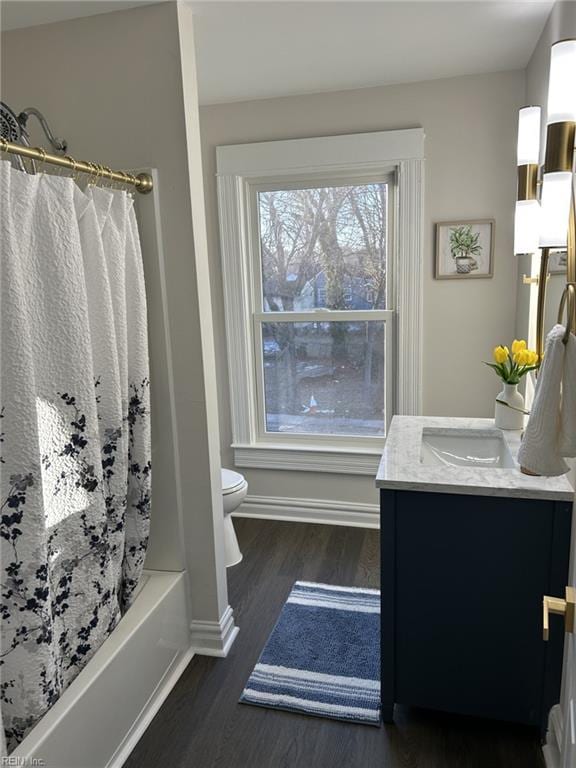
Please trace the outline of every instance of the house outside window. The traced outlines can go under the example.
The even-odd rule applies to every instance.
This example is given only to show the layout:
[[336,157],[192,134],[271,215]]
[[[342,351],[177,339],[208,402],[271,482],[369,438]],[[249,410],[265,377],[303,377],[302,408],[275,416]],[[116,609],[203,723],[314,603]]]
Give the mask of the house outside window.
[[[391,237],[390,202],[394,185],[394,175],[386,175],[377,181],[316,186],[256,190],[259,253],[254,253],[254,269],[258,274],[254,307],[255,329],[255,359],[257,369],[263,371],[263,392],[257,409],[263,414],[262,435],[267,437],[273,434],[317,436],[383,436],[391,417],[392,397],[386,398],[386,389],[392,390],[394,372],[390,338],[387,350],[385,324],[394,322],[387,297],[387,271]],[[369,290],[374,299],[370,305],[364,297]]]

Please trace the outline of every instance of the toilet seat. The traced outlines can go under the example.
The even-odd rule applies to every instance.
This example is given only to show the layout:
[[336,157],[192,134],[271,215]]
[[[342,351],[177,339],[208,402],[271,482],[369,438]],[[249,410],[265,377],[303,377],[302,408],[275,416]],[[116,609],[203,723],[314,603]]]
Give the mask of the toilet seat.
[[221,468],[221,475],[222,491],[223,495],[227,495],[236,491],[243,486],[246,482],[245,478],[240,474],[229,469]]

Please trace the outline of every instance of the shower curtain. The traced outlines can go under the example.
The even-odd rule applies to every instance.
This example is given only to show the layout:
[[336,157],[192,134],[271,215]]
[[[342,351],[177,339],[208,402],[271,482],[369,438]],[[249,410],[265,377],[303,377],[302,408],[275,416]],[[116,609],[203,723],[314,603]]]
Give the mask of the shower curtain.
[[70,179],[46,175],[27,175],[0,160],[0,623],[0,707],[8,751],[12,751],[56,700],[114,628],[131,603],[143,568],[149,530],[151,481],[149,383],[144,277],[133,199],[124,192],[88,187],[84,192]]

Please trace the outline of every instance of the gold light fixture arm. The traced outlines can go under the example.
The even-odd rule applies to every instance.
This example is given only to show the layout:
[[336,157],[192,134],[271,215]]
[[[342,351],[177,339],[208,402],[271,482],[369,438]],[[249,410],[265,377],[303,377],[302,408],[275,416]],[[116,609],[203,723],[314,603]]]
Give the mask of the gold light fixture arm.
[[538,164],[532,163],[518,166],[517,171],[517,201],[537,200],[538,195],[538,180],[539,168]]
[[562,172],[572,172],[573,168],[574,152],[576,133],[576,123],[571,121],[563,121],[548,125],[547,132],[545,162],[545,173]]
[[[568,285],[576,286],[576,196],[573,183],[570,214],[567,247],[567,281]],[[576,327],[576,311],[571,320],[571,325],[573,332]]]
[[544,325],[547,287],[549,258],[550,249],[546,248],[542,248],[541,255],[540,270],[538,280],[537,308],[536,329],[536,351],[540,361],[544,351]]
[[576,600],[576,591],[574,587],[566,586],[565,599],[548,596],[544,596],[543,601],[543,637],[544,641],[549,641],[549,617],[550,613],[564,616],[565,628],[565,632],[571,634],[575,632]]
[[[34,148],[16,143],[9,142],[4,139],[0,138],[0,151],[34,160],[39,160],[45,163],[69,169],[76,173],[82,172],[94,177],[95,167],[101,167],[87,161],[77,161],[70,157],[50,154],[41,148]],[[134,175],[121,171],[110,170],[107,175],[110,180],[133,186],[138,192],[146,194],[152,191],[153,187],[152,177],[145,173]]]

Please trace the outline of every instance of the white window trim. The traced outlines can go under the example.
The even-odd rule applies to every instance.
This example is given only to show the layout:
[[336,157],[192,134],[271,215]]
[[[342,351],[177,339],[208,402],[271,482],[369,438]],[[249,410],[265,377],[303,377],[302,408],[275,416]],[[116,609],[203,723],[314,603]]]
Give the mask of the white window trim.
[[266,178],[293,180],[299,176],[304,178],[397,173],[397,193],[395,197],[393,295],[397,380],[394,412],[414,416],[421,413],[422,389],[422,293],[424,133],[422,129],[403,130],[217,147],[217,165],[220,229],[225,306],[234,455],[236,466],[244,467],[375,475],[383,443],[373,439],[369,444],[349,447],[335,441],[331,444],[307,443],[305,438],[291,445],[258,439],[256,404],[257,375],[252,342],[252,318],[251,231],[247,202],[251,184]]

